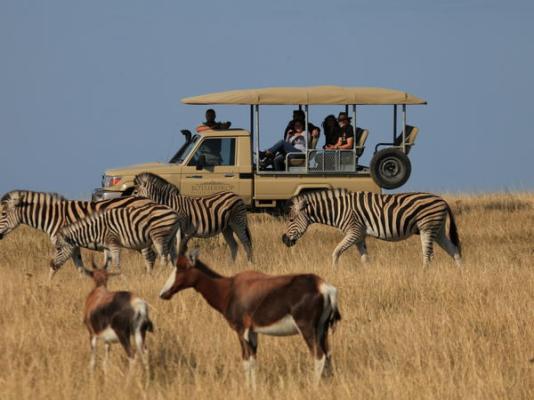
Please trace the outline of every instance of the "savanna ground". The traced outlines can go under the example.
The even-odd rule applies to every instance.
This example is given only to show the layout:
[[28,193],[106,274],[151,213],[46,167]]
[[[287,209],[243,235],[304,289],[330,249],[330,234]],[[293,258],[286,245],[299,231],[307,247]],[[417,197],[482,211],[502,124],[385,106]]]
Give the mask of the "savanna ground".
[[[459,271],[442,249],[437,249],[434,264],[423,270],[418,236],[397,244],[368,239],[368,245],[373,264],[362,268],[355,248],[344,254],[337,270],[330,268],[330,254],[342,235],[331,228],[315,226],[291,249],[285,248],[280,240],[284,222],[268,216],[251,216],[256,264],[253,268],[269,273],[315,272],[339,289],[342,320],[331,340],[335,365],[335,377],[316,388],[309,386],[313,364],[301,337],[275,338],[260,336],[258,359],[258,389],[253,398],[417,399],[428,398],[526,399],[534,396],[534,342],[534,195],[503,195],[479,196],[447,196],[457,217],[464,256],[464,267]],[[21,227],[0,242],[0,397],[4,399],[86,399],[251,398],[250,392],[244,389],[239,346],[236,336],[223,319],[192,290],[179,293],[169,303],[158,299],[158,294],[169,273],[168,269],[157,268],[151,277],[145,274],[141,257],[132,251],[123,253],[123,275],[109,282],[112,290],[128,289],[138,293],[150,303],[156,330],[148,339],[152,371],[147,384],[139,363],[130,384],[126,384],[127,361],[121,347],[114,345],[107,378],[98,370],[92,379],[88,371],[89,341],[82,319],[83,302],[92,285],[88,279],[80,277],[69,260],[51,283],[47,283],[48,263],[53,250],[44,234]],[[201,258],[223,274],[233,274],[248,267],[241,252],[235,265],[228,261],[228,252],[221,238],[195,242],[201,247]],[[88,263],[92,254],[85,252],[85,259]]]

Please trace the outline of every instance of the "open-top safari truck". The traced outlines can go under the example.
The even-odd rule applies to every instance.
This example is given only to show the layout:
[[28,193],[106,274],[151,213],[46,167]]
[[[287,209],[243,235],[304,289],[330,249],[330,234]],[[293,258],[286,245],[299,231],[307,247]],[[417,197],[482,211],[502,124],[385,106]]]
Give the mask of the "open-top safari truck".
[[[239,194],[252,209],[265,209],[278,207],[291,197],[305,191],[328,188],[344,188],[354,191],[362,190],[378,192],[381,188],[392,189],[402,186],[409,178],[411,170],[410,160],[407,156],[414,142],[419,129],[406,123],[406,109],[408,105],[427,104],[424,100],[402,91],[380,88],[320,86],[316,87],[284,87],[228,91],[186,98],[181,102],[192,105],[248,105],[250,109],[250,130],[240,129],[207,129],[195,134],[184,130],[185,143],[168,163],[150,163],[109,170],[105,173],[101,188],[95,190],[93,199],[113,198],[133,191],[133,178],[140,172],[153,172],[179,187],[182,194],[200,196],[222,191],[231,191]],[[305,132],[308,132],[308,114],[310,105],[343,105],[347,113],[352,112],[352,124],[357,131],[358,139],[350,150],[327,150],[318,148],[316,138],[306,136],[306,152],[286,154],[284,171],[262,170],[260,166],[260,105],[293,105],[305,110]],[[359,105],[393,105],[393,137],[391,142],[377,144],[369,167],[360,165],[359,160],[364,151],[369,131],[357,127],[357,111]],[[398,134],[397,123],[397,107],[402,106],[403,120],[403,130]]]

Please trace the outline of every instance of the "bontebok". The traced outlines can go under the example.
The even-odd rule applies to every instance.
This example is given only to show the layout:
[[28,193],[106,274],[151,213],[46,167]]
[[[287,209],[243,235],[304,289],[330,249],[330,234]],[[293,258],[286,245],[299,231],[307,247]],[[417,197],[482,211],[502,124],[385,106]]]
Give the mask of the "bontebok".
[[[148,371],[148,362],[145,341],[146,331],[153,332],[153,325],[148,315],[148,306],[144,300],[127,291],[110,292],[107,288],[108,277],[116,274],[97,269],[91,271],[83,267],[84,272],[94,280],[95,286],[86,299],[84,311],[84,322],[89,332],[91,350],[90,369],[94,370],[96,359],[97,345],[99,340],[104,342],[105,350],[104,367],[106,366],[109,354],[110,345],[115,342],[119,342],[125,350],[131,365],[135,360],[136,352],[141,358],[144,366]],[[133,335],[137,352],[132,349],[131,340]]]
[[197,251],[190,257],[180,256],[176,267],[172,272],[160,294],[161,298],[168,300],[176,293],[187,288],[193,288],[200,293],[211,306],[222,314],[230,325],[236,332],[240,341],[247,384],[255,388],[255,361],[258,342],[257,333],[275,336],[284,336],[301,334],[315,359],[315,375],[317,383],[322,376],[331,374],[331,355],[328,343],[328,332],[341,318],[337,304],[337,290],[318,276],[311,274],[287,275],[272,276],[252,271],[242,272],[230,277],[225,277],[217,273],[197,259]]

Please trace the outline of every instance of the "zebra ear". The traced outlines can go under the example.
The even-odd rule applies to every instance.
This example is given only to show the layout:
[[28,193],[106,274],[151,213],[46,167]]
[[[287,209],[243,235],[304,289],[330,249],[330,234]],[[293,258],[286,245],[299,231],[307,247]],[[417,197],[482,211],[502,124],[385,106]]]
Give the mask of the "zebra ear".
[[299,210],[304,210],[308,205],[308,200],[306,199],[302,199],[299,203]]
[[15,193],[11,193],[9,198],[6,203],[7,203],[8,207],[13,208],[18,206],[22,201],[23,200],[21,194],[16,192]]
[[289,214],[290,211],[294,204],[294,200],[292,197],[285,202],[283,207],[282,210],[284,214]]

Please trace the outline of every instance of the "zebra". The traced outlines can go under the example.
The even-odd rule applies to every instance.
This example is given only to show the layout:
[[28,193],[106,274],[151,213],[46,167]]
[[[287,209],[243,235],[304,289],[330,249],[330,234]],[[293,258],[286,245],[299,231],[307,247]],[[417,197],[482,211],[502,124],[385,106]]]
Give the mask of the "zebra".
[[[37,192],[22,190],[15,190],[5,194],[0,200],[0,240],[21,224],[24,224],[44,232],[48,235],[52,243],[55,243],[57,232],[64,226],[86,217],[96,212],[111,208],[132,207],[138,207],[154,203],[149,199],[132,196],[128,196],[114,199],[95,202],[73,200],[69,200],[56,193]],[[155,261],[155,255],[152,249],[149,247],[141,250],[145,261],[147,271],[151,271]],[[72,256],[73,261],[79,272],[83,271],[84,266],[79,249],[74,249]],[[109,254],[105,254],[106,265],[109,261]],[[50,279],[56,271],[51,270]]]
[[[459,267],[461,263],[461,248],[455,219],[447,202],[436,195],[424,193],[379,194],[366,192],[353,192],[343,189],[334,189],[306,193],[293,197],[290,202],[290,208],[286,231],[282,237],[283,243],[290,248],[303,236],[310,224],[317,223],[333,226],[344,232],[345,236],[332,253],[332,265],[335,267],[341,254],[351,246],[356,244],[361,256],[361,261],[365,264],[369,262],[365,240],[367,235],[388,241],[397,241],[405,239],[414,234],[419,234],[421,238],[424,265],[428,266],[433,256],[433,241],[441,246],[455,261]],[[446,219],[449,219],[449,232],[446,236]]]
[[247,212],[245,204],[239,196],[231,192],[220,192],[203,197],[192,197],[180,195],[178,188],[159,176],[154,174],[144,172],[134,177],[134,194],[151,199],[157,203],[166,205],[176,210],[184,211],[190,218],[190,226],[194,229],[185,236],[180,248],[184,250],[190,237],[198,237],[205,238],[217,235],[222,232],[225,239],[230,248],[232,261],[235,261],[237,253],[237,244],[233,234],[235,233],[243,245],[249,262],[252,262],[252,240],[247,221]]
[[162,260],[173,265],[176,263],[176,237],[178,230],[187,222],[187,215],[179,213],[163,205],[152,203],[141,207],[131,208],[111,208],[88,216],[62,228],[56,233],[55,252],[54,258],[50,265],[52,270],[58,270],[72,255],[75,249],[80,247],[89,248],[106,248],[111,252],[113,266],[120,271],[120,247],[141,250],[153,246]]

